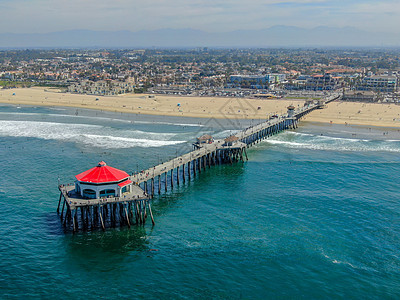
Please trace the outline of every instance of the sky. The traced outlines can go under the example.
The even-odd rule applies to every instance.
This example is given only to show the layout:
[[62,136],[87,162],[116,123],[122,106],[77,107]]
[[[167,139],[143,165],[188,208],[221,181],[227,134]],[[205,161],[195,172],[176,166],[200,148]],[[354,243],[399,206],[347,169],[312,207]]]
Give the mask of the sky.
[[400,0],[290,0],[286,1],[270,0],[106,0],[0,0],[0,33],[43,33],[68,30],[80,29],[113,31],[120,30],[128,30],[133,31],[172,28],[187,28],[196,29],[212,32],[222,32],[243,29],[264,29],[274,26],[285,25],[306,28],[312,28],[320,26],[339,27],[353,27],[374,32],[399,33],[400,29]]

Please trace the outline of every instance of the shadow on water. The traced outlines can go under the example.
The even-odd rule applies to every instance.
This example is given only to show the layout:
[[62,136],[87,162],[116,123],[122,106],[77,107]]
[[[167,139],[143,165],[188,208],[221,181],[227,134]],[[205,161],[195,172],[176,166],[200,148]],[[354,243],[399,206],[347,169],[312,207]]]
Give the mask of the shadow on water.
[[[65,249],[67,263],[77,267],[86,269],[97,264],[102,265],[103,269],[107,270],[107,264],[112,268],[116,268],[121,262],[119,261],[133,256],[139,258],[145,256],[151,256],[155,253],[151,247],[149,236],[151,236],[152,228],[150,220],[144,227],[135,225],[130,228],[126,226],[112,228],[108,227],[104,233],[99,227],[92,230],[79,231],[73,235],[70,225],[66,224],[69,229],[65,229],[60,219],[59,215],[55,212],[51,212],[44,214],[47,230],[49,235],[64,236],[63,241]],[[245,170],[245,164],[241,163],[235,163],[231,165],[214,166],[202,172],[184,183],[181,181],[179,187],[175,182],[173,190],[169,184],[167,194],[163,189],[160,196],[156,195],[153,201],[152,205],[157,227],[157,216],[166,215],[177,206],[183,203],[183,199],[191,198],[191,195],[195,195],[204,191],[213,190],[215,184],[221,187],[221,182],[227,182],[227,184],[240,182]]]
[[[55,236],[64,235],[66,232],[65,228],[64,228],[60,219],[60,215],[55,211],[53,212],[48,212],[44,213],[43,219],[44,219],[46,225],[47,233],[48,235]],[[53,209],[56,210],[56,207]]]
[[[85,255],[91,256],[93,253],[93,251],[103,253],[119,253],[121,254],[133,251],[144,251],[148,250],[148,245],[146,228],[140,226],[136,226],[131,228],[109,229],[103,232],[102,231],[90,232],[83,232],[68,236],[67,240],[68,242],[69,254],[76,254],[80,256]],[[91,249],[92,254],[88,253],[87,249]]]
[[246,167],[246,163],[238,162],[238,163],[219,165],[208,168],[206,170],[196,174],[196,176],[192,175],[191,180],[186,179],[185,184],[180,178],[180,185],[177,185],[174,181],[174,187],[171,191],[170,178],[168,176],[168,190],[165,194],[164,189],[165,182],[163,179],[161,194],[155,194],[152,205],[154,216],[167,214],[166,213],[179,203],[183,198],[200,193],[202,193],[212,187],[218,182],[218,187],[223,187],[223,182],[229,183],[229,185],[241,182]]
[[148,256],[152,255],[152,249],[150,249],[145,227],[131,227],[133,228],[112,229],[108,229],[104,232],[100,231],[79,233],[74,235],[67,235],[64,240],[66,257],[66,264],[86,270],[90,272],[95,271],[110,272],[124,268],[124,261],[127,259],[137,260],[144,256]]

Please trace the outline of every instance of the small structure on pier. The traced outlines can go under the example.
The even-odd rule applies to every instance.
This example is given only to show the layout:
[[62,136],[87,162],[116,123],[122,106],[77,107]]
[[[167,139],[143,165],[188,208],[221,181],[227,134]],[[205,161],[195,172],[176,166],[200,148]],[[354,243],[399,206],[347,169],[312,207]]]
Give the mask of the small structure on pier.
[[224,139],[224,143],[223,146],[234,146],[234,144],[238,142],[239,138],[236,136],[234,135],[232,135]]
[[[101,226],[104,230],[106,226],[116,226],[117,223],[130,226],[134,221],[138,224],[145,224],[146,219],[149,211],[154,226],[154,220],[151,209],[150,201],[151,197],[137,185],[134,185],[130,179],[129,174],[121,170],[108,166],[103,160],[97,166],[75,176],[77,179],[74,184],[66,184],[59,185],[60,195],[57,211],[59,213],[64,226],[71,225],[74,232],[80,228],[85,229]],[[60,206],[62,202],[62,208],[60,214]],[[67,209],[64,215],[64,208]]]
[[326,107],[325,101],[323,100],[318,100],[318,107],[316,108],[321,109],[322,109]]
[[212,136],[208,134],[206,134],[202,135],[203,136],[197,138],[197,143],[200,144],[209,144],[213,142],[214,140]]
[[211,144],[215,141],[214,140],[212,136],[208,134],[201,135],[203,136],[198,137],[196,143],[193,144],[194,148],[194,149],[198,149],[205,145],[210,144]]
[[121,170],[108,166],[104,161],[100,161],[97,166],[75,176],[77,180],[75,183],[75,192],[85,199],[93,199],[107,197],[123,196],[125,194],[131,191],[132,182],[129,178],[129,174]]
[[292,105],[291,105],[287,107],[288,111],[287,110],[288,116],[288,118],[292,118],[294,117],[295,107]]
[[304,104],[304,107],[308,107],[314,104],[314,100],[312,99],[307,99]]
[[232,164],[233,161],[244,161],[243,154],[243,153],[247,156],[246,150],[245,150],[247,146],[246,144],[240,141],[239,137],[235,135],[231,135],[224,139],[223,143],[219,150],[219,155],[220,155],[222,159],[220,160],[223,162],[228,162]]

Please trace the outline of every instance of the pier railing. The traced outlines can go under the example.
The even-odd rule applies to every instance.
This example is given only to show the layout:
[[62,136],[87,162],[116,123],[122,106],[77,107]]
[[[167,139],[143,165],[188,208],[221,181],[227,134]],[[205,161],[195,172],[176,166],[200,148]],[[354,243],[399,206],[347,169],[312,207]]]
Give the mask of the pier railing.
[[[64,199],[60,218],[64,220],[64,224],[69,220],[75,232],[79,226],[77,211],[81,210],[81,223],[82,228],[95,225],[99,219],[104,230],[107,219],[109,223],[114,224],[118,218],[121,224],[126,223],[129,227],[134,215],[137,224],[144,224],[149,210],[154,225],[154,221],[149,200],[156,192],[161,193],[162,187],[166,192],[169,186],[173,188],[175,183],[179,185],[181,179],[184,183],[186,179],[190,179],[213,165],[228,163],[247,160],[246,148],[250,147],[260,141],[285,130],[297,128],[297,124],[302,117],[316,109],[323,108],[326,104],[339,98],[340,94],[335,94],[324,101],[312,102],[296,110],[292,109],[287,115],[281,115],[245,129],[225,139],[217,139],[210,143],[198,144],[194,150],[136,174],[131,175],[130,179],[135,183],[131,193],[121,197],[114,197],[94,199],[83,199],[74,193],[75,184],[60,186],[60,198],[57,211],[59,212],[62,198]],[[63,217],[64,206],[68,208]]]
[[[314,102],[295,110],[292,116],[282,115],[245,129],[239,132],[234,135],[238,141],[236,145],[227,146],[224,139],[216,140],[209,144],[200,144],[199,148],[131,176],[131,180],[138,185],[142,184],[145,191],[153,196],[155,190],[154,181],[158,177],[158,190],[160,193],[162,182],[165,186],[165,190],[167,190],[168,173],[172,188],[175,181],[178,185],[181,178],[184,182],[186,177],[190,177],[208,166],[225,162],[231,162],[235,160],[243,160],[243,153],[247,159],[246,148],[263,139],[287,129],[296,128],[300,119],[307,114],[316,109],[323,108],[325,104],[340,98],[340,94],[335,94],[323,101]],[[151,188],[147,188],[150,181]],[[173,174],[176,170],[176,175]],[[165,177],[163,181],[162,177]]]

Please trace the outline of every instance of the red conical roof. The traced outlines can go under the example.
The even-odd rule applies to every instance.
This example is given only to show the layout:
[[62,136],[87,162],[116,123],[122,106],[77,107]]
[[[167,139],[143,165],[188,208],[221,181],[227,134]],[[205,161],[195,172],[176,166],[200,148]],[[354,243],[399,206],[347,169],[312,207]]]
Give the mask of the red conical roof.
[[97,166],[79,174],[75,176],[78,181],[92,183],[99,183],[116,182],[120,181],[129,177],[129,174],[123,171],[106,165],[105,161],[101,161]]

